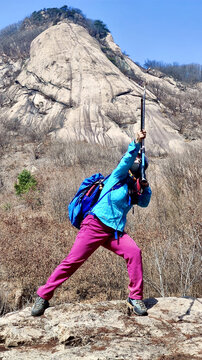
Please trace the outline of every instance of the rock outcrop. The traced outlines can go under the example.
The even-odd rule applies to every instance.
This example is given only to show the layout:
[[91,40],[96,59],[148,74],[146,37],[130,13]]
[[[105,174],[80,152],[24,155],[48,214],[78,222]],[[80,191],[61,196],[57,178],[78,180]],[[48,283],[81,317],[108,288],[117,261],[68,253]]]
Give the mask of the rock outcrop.
[[5,360],[40,360],[44,359],[55,360],[79,359],[92,360],[113,360],[117,359],[146,360],[172,360],[176,359],[187,360],[201,359],[201,329],[202,299],[182,298],[151,298],[145,300],[148,308],[148,317],[139,317],[128,313],[125,301],[114,301],[91,304],[66,304],[48,308],[42,317],[34,318],[30,316],[30,306],[18,312],[9,313],[0,319],[0,359]]
[[[5,98],[4,105],[1,110],[1,117],[10,121],[17,121],[26,126],[34,128],[41,132],[51,133],[54,137],[61,138],[67,141],[74,139],[91,142],[121,144],[127,144],[135,135],[140,126],[140,98],[143,92],[143,87],[133,79],[123,74],[115,64],[106,55],[101,49],[101,45],[95,38],[91,37],[85,28],[70,22],[62,22],[55,26],[50,27],[33,40],[30,51],[30,56],[16,80],[3,94]],[[169,119],[165,112],[164,106],[160,104],[153,92],[147,91],[146,110],[146,117],[148,134],[147,143],[147,149],[151,148],[157,155],[172,151],[182,152],[186,146],[184,138],[179,133],[177,128]],[[122,56],[125,65],[133,71],[144,82],[157,81],[166,86],[172,88],[172,92],[178,94],[179,90],[174,81],[171,83],[167,80],[156,77],[142,70],[127,57],[122,54],[120,48],[114,43],[110,33],[106,39],[105,45],[117,56]]]

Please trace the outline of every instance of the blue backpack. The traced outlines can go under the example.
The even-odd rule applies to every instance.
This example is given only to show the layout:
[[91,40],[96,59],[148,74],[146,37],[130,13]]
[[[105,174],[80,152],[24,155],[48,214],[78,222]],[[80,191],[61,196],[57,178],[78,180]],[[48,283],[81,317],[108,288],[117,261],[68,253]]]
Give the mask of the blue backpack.
[[70,203],[68,207],[69,215],[70,222],[77,228],[80,229],[81,222],[90,211],[97,202],[101,200],[102,196],[99,200],[100,193],[104,185],[103,183],[106,178],[101,174],[97,173],[84,180],[81,184],[79,188],[79,189]]
[[[68,206],[69,218],[72,225],[79,229],[82,221],[88,215],[95,205],[101,201],[101,199],[111,191],[117,189],[125,183],[129,181],[125,180],[120,181],[111,188],[100,198],[100,194],[104,186],[104,181],[108,179],[109,175],[106,177],[99,173],[97,173],[85,179],[80,185],[79,189],[72,200]],[[131,197],[129,195],[129,205],[131,201]]]

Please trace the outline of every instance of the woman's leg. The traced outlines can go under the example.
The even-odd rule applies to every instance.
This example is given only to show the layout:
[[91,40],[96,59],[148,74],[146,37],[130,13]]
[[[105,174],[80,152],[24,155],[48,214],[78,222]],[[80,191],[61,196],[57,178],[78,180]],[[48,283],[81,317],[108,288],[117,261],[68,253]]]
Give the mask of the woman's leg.
[[128,273],[130,281],[129,286],[129,292],[130,290],[129,296],[130,298],[139,300],[143,298],[143,273],[142,260],[141,251],[132,238],[124,232],[124,235],[117,240],[113,239],[108,240],[103,246],[108,249],[112,251],[126,260]]
[[112,236],[112,231],[110,234],[110,229],[103,224],[96,218],[92,215],[88,215],[82,223],[81,228],[78,234],[71,250],[67,257],[58,265],[49,278],[44,286],[42,286],[38,289],[37,293],[42,299],[49,300],[53,296],[54,290],[72,275],[87,259],[96,249]]

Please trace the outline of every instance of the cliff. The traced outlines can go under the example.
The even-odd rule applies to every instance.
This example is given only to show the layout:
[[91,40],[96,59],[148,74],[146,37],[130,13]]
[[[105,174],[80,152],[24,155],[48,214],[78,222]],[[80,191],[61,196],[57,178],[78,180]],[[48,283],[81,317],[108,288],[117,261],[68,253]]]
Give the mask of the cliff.
[[[49,27],[32,41],[30,51],[30,56],[25,63],[2,59],[0,71],[2,78],[1,86],[2,96],[1,119],[7,123],[17,122],[40,133],[51,134],[53,138],[63,139],[65,141],[77,140],[103,144],[127,144],[135,135],[140,126],[140,98],[143,92],[143,85],[147,83],[146,120],[148,134],[147,143],[147,148],[152,150],[155,155],[164,154],[171,151],[182,152],[187,146],[184,136],[180,134],[179,127],[171,121],[168,110],[159,100],[155,90],[171,94],[173,98],[180,98],[184,91],[183,86],[172,79],[155,76],[134,64],[129,57],[123,55],[119,47],[114,42],[112,37],[109,33],[101,44],[83,27],[68,21],[64,21],[56,25]],[[192,112],[199,110],[192,107]],[[187,94],[192,90],[188,89]]]

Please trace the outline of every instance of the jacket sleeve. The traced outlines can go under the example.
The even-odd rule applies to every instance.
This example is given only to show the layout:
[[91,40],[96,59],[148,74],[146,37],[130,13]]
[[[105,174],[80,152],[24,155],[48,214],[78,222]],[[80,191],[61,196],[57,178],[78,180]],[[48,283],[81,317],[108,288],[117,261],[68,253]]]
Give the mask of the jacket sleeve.
[[151,189],[150,187],[146,187],[143,191],[143,193],[139,194],[138,197],[137,205],[141,207],[147,207],[149,205],[152,193]]
[[141,144],[139,143],[135,143],[135,141],[134,141],[129,144],[128,149],[124,156],[122,158],[118,165],[114,170],[111,175],[116,178],[116,179],[121,180],[125,178],[128,172],[136,158],[140,149]]

